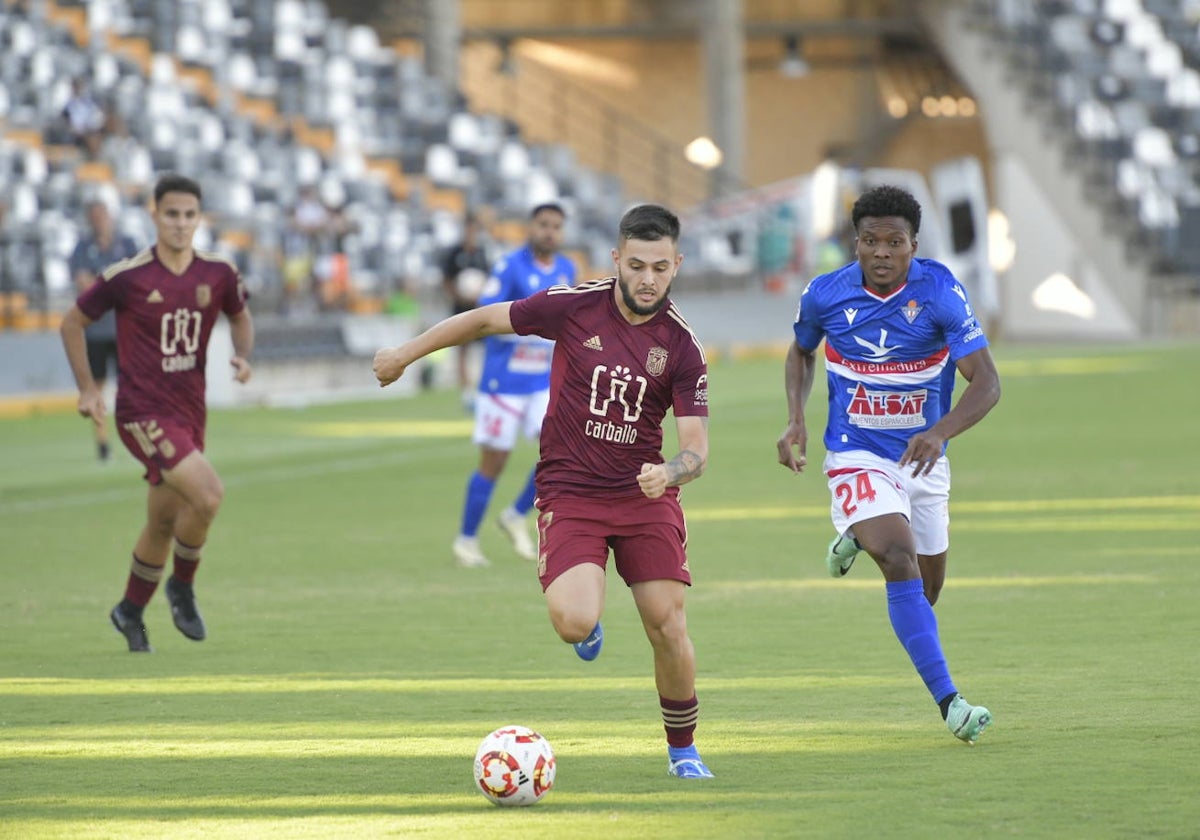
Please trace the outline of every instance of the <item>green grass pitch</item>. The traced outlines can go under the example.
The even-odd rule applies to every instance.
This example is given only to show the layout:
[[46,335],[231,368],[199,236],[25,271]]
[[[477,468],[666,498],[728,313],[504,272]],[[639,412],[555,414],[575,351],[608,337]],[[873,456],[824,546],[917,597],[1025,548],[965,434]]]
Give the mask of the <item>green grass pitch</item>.
[[[144,502],[138,468],[124,452],[107,468],[94,463],[87,423],[67,415],[0,421],[0,838],[461,837],[580,838],[1200,838],[1200,349],[1196,345],[1028,347],[997,346],[1005,396],[990,417],[953,444],[952,547],[948,581],[936,610],[952,673],[968,700],[990,706],[996,721],[973,749],[952,738],[888,627],[881,576],[864,557],[845,580],[828,579],[821,559],[831,532],[819,441],[810,448],[811,471],[794,477],[775,463],[775,441],[785,422],[780,360],[713,361],[710,470],[684,492],[695,586],[689,594],[689,624],[698,654],[699,747],[718,778],[690,784],[669,778],[647,644],[624,586],[610,574],[604,654],[593,664],[579,661],[549,626],[533,568],[510,554],[493,522],[482,532],[492,569],[458,570],[449,553],[467,475],[476,463],[466,418],[452,393],[314,408],[213,412],[208,449],[228,487],[196,584],[211,636],[199,645],[175,632],[161,592],[146,611],[154,655],[130,656],[106,616],[122,589]],[[559,763],[555,789],[533,809],[497,809],[472,789],[471,758],[483,734],[506,722],[534,726],[553,743]],[[494,498],[492,515],[513,496],[536,451],[527,441],[517,450]],[[823,428],[823,382],[809,422]]]

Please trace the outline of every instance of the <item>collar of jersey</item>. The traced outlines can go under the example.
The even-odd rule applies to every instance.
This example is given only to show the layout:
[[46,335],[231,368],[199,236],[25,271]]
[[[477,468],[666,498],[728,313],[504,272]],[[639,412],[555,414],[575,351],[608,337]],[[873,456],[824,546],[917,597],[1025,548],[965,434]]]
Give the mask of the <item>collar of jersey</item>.
[[856,261],[850,265],[854,267],[853,275],[857,284],[862,288],[865,293],[878,300],[886,300],[903,290],[906,286],[915,281],[922,279],[925,274],[923,264],[914,257],[911,261],[907,277],[903,283],[886,295],[880,295],[870,290],[865,284],[865,278],[860,264]]

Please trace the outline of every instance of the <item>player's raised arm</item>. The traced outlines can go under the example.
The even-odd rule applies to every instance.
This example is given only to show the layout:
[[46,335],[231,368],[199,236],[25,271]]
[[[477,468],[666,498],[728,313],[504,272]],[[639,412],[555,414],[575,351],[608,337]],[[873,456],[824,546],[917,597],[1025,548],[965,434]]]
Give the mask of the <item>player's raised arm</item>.
[[437,350],[466,343],[491,335],[515,332],[509,316],[510,302],[506,301],[488,305],[452,316],[436,324],[412,339],[396,347],[380,349],[374,356],[373,369],[381,388],[399,379],[409,365]]

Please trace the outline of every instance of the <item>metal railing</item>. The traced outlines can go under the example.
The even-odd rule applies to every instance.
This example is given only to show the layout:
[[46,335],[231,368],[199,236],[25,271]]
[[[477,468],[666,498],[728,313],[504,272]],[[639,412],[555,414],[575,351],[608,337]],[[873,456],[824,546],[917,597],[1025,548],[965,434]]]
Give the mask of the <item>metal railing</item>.
[[686,160],[682,145],[558,72],[513,51],[497,56],[498,50],[476,45],[463,64],[462,84],[476,111],[495,114],[515,124],[527,143],[559,143],[572,149],[579,164],[618,178],[629,201],[651,201],[682,210],[702,204],[715,194],[743,187],[719,169],[707,171]]

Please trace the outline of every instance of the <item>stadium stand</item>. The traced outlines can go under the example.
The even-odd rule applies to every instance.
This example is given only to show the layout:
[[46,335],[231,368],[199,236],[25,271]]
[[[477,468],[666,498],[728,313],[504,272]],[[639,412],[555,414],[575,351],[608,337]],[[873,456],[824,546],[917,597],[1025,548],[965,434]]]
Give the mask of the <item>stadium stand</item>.
[[[171,168],[193,175],[204,185],[210,224],[196,244],[223,252],[242,266],[262,315],[277,311],[292,324],[336,300],[352,311],[375,312],[394,291],[417,291],[422,303],[437,306],[435,254],[457,240],[465,206],[491,209],[493,237],[508,243],[523,236],[522,215],[536,201],[558,199],[568,208],[567,248],[585,268],[605,263],[615,216],[630,197],[602,152],[547,141],[508,117],[474,110],[476,72],[495,73],[493,47],[476,42],[464,49],[463,92],[430,77],[413,52],[382,43],[374,30],[333,17],[321,0],[0,0],[0,327],[45,328],[73,297],[66,261],[78,237],[83,204],[97,194],[116,209],[119,229],[143,243],[151,238],[146,194],[156,174]],[[1200,45],[1200,5],[1191,0],[973,0],[962,5],[1007,55],[1007,62],[1073,146],[1069,165],[1086,171],[1094,204],[1105,207],[1138,256],[1166,278],[1200,276]],[[62,114],[75,80],[83,80],[107,114],[101,151],[91,160],[73,141]],[[310,266],[295,261],[293,210],[308,186],[335,212],[339,229],[322,238]],[[312,307],[295,306],[291,291],[296,268],[347,282],[350,294],[313,295]],[[548,106],[581,100],[583,93],[556,82],[527,98]],[[670,181],[670,168],[648,147],[629,155]],[[689,269],[699,276],[711,249],[688,254]],[[549,74],[529,71],[520,77],[538,81]]]
[[1094,197],[1108,204],[1115,215],[1131,224],[1132,242],[1158,272],[1200,275],[1200,66],[1200,5],[1170,0],[987,0],[974,4],[977,15],[1004,41],[1012,66],[1028,75],[1032,93],[1051,105],[1055,126],[1073,134],[1073,148],[1097,185]]
[[[436,252],[457,240],[464,207],[491,206],[501,238],[524,229],[510,225],[538,201],[556,199],[568,208],[567,246],[586,256],[588,244],[608,240],[610,215],[581,211],[580,203],[613,195],[588,186],[611,183],[574,163],[567,149],[525,143],[509,122],[468,111],[462,96],[426,74],[418,60],[381,45],[372,29],[337,20],[316,0],[35,0],[0,4],[0,192],[8,198],[0,229],[0,293],[22,301],[21,314],[4,318],[10,327],[29,324],[29,313],[62,310],[73,296],[65,263],[79,235],[83,204],[99,194],[117,211],[118,228],[144,243],[153,237],[145,209],[148,190],[160,171],[176,170],[196,177],[205,189],[209,228],[198,235],[197,246],[224,252],[241,266],[264,314],[282,305],[285,295],[284,259],[289,213],[302,187],[311,186],[344,223],[342,232],[324,246],[348,267],[353,311],[377,311],[386,295],[404,284],[432,288]],[[98,160],[85,160],[62,128],[61,113],[75,79],[84,79],[110,117]]]

